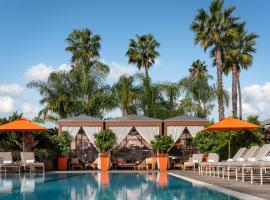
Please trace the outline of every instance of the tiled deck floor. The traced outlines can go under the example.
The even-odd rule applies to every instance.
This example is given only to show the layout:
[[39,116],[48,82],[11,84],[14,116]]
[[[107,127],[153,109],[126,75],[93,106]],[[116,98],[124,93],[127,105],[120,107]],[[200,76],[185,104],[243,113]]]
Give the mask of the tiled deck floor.
[[270,200],[270,183],[267,183],[263,185],[257,184],[259,183],[250,184],[249,182],[243,183],[239,181],[237,182],[234,180],[230,180],[219,178],[206,176],[204,175],[199,175],[197,171],[196,172],[192,171],[186,171],[172,170],[171,173],[177,174],[189,178],[205,182],[214,185],[232,190],[251,195]]

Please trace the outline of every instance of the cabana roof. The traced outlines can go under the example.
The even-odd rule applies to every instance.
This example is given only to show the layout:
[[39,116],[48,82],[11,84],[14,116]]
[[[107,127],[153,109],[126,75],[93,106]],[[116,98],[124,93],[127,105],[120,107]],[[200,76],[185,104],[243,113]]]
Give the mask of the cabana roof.
[[103,122],[103,120],[98,118],[91,117],[86,115],[81,115],[77,116],[64,119],[61,119],[57,121],[61,123],[62,122]]
[[207,122],[207,119],[205,118],[200,118],[187,115],[179,115],[181,116],[177,116],[164,120],[164,122],[173,121],[183,121],[185,122],[190,121],[199,122],[197,121],[202,122]]
[[144,121],[153,122],[162,122],[162,120],[154,118],[147,117],[142,115],[137,115],[133,114],[135,115],[131,115],[120,117],[118,117],[106,120],[106,121],[111,122],[139,122],[141,121],[146,122]]

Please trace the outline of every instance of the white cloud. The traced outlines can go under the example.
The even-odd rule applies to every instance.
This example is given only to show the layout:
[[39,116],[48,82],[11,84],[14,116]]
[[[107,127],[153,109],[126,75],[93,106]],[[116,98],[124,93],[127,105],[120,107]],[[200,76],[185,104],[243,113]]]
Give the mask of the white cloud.
[[128,65],[121,63],[116,62],[114,61],[109,63],[105,61],[102,61],[110,67],[110,72],[108,76],[108,78],[112,80],[112,81],[116,81],[118,80],[120,76],[125,75],[133,75],[137,73],[138,71],[138,69],[134,66]]
[[259,115],[261,120],[263,120],[267,118],[270,118],[270,114],[269,110],[270,106],[270,82],[266,82],[265,84],[261,85],[255,84],[250,86],[244,87],[242,91],[243,101],[243,113],[246,117],[247,116],[252,114]]
[[122,116],[121,110],[118,108],[116,109],[115,109],[108,113],[106,113],[105,118],[113,118]]
[[0,113],[9,113],[13,111],[14,111],[15,102],[13,98],[9,96],[0,96]]
[[49,76],[51,72],[56,71],[63,70],[67,70],[67,71],[71,69],[71,66],[70,66],[66,64],[61,64],[61,65],[57,67],[49,66],[43,63],[40,63],[40,64],[33,66],[27,69],[25,73],[25,77],[29,80],[31,81],[33,80],[37,80],[46,81]]
[[39,112],[39,108],[30,103],[24,103],[22,107],[22,111],[24,116],[27,118],[32,119],[37,116],[38,112]]
[[17,84],[0,84],[0,95],[16,96],[20,95],[23,91],[25,89],[21,86]]

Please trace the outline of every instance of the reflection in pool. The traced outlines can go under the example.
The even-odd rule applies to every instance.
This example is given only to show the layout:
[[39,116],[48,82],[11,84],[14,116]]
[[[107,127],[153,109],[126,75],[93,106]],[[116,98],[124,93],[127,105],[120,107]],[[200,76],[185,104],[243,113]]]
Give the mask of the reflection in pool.
[[110,173],[103,172],[99,173],[50,173],[45,175],[45,177],[41,175],[30,175],[28,174],[19,176],[13,175],[1,176],[0,181],[0,199],[25,199],[29,200],[36,199],[43,200],[55,199],[59,200],[66,199],[78,200],[85,199],[109,200],[118,199],[124,200],[151,199],[198,199],[202,200],[204,199],[211,200],[211,199],[230,200],[235,199],[224,194],[201,187],[196,186],[191,183],[169,175],[166,173],[157,173],[153,172],[145,173]]

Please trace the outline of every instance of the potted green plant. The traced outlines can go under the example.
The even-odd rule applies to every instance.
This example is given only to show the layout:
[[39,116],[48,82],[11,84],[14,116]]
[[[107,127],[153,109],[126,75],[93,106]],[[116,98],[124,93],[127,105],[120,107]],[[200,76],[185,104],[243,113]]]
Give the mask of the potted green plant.
[[63,171],[67,170],[67,166],[68,160],[67,156],[65,154],[68,150],[70,146],[71,142],[71,140],[69,134],[67,132],[63,132],[60,136],[55,136],[56,143],[57,145],[59,157],[58,158],[58,169],[59,171]]
[[116,143],[116,137],[114,133],[110,130],[104,130],[94,134],[94,143],[96,147],[99,152],[99,156],[100,168],[102,170],[108,170],[109,168],[109,152],[112,150]]
[[167,170],[168,160],[168,151],[173,147],[174,143],[173,139],[171,136],[161,135],[156,135],[153,141],[151,141],[151,144],[153,148],[157,153],[158,161],[158,166],[159,170]]

